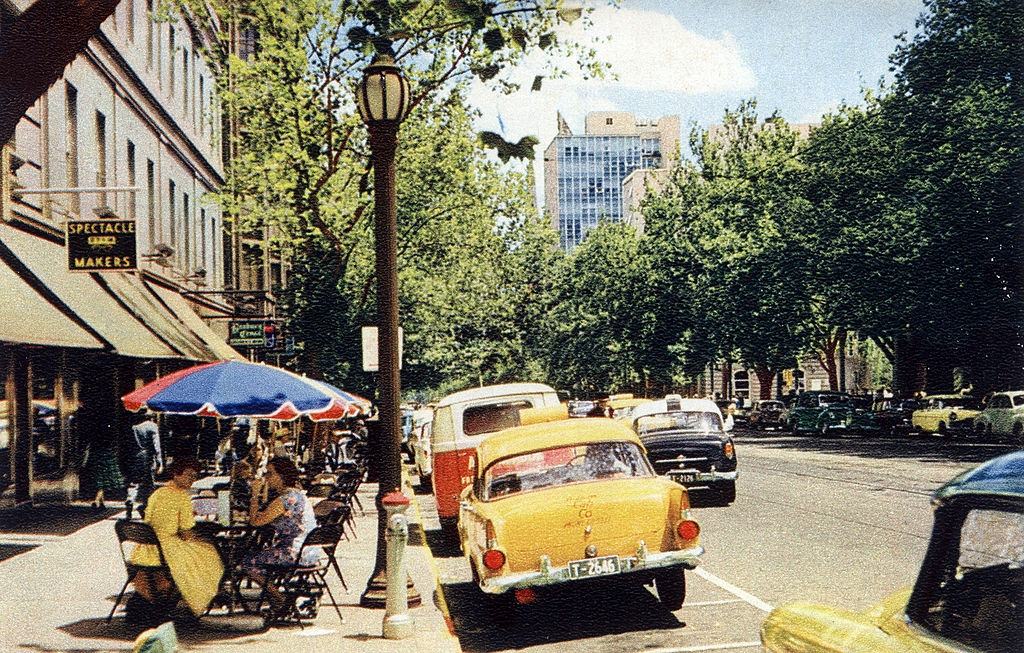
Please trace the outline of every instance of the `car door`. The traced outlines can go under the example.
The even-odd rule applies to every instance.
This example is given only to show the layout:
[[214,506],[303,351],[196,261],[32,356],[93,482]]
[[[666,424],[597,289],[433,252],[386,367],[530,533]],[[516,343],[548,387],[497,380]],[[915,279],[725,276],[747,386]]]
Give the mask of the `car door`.
[[991,414],[990,418],[993,432],[1004,435],[1010,433],[1012,429],[1011,401],[1008,395],[994,395],[990,403],[991,409]]

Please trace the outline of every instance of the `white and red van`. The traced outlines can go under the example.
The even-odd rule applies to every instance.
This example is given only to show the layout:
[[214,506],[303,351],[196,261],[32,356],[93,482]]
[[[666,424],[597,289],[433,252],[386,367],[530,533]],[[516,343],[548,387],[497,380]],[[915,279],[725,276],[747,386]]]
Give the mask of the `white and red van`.
[[472,482],[476,457],[476,447],[485,437],[501,430],[519,425],[519,411],[525,408],[540,408],[560,405],[556,390],[546,385],[535,383],[514,383],[476,388],[454,393],[445,397],[436,405],[431,430],[432,483],[442,527],[454,530],[458,517],[461,491]]

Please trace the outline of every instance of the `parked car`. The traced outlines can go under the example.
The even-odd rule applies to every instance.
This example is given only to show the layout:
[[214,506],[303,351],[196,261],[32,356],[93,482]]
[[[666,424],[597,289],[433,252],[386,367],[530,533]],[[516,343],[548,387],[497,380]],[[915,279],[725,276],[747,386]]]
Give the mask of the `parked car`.
[[876,420],[882,433],[891,436],[906,435],[912,431],[912,415],[914,411],[923,407],[924,403],[915,399],[884,398],[875,400],[873,407]]
[[412,416],[412,428],[409,439],[409,443],[413,453],[413,460],[421,487],[427,488],[431,487],[432,467],[431,454],[432,456],[431,439],[433,409],[428,406],[415,409]]
[[776,400],[761,400],[754,403],[748,415],[748,426],[755,430],[780,429],[783,427],[782,416],[785,409],[785,405],[782,401]]
[[808,603],[792,603],[773,610],[760,628],[764,648],[771,653],[815,652],[823,653],[1020,653],[1024,636],[1024,452],[1015,452],[992,460],[948,482],[934,494],[935,520],[929,547],[914,587],[896,592],[868,611],[858,612]]
[[568,413],[571,418],[577,418],[586,417],[589,412],[593,409],[597,402],[586,400],[574,400],[569,402],[568,403]]
[[1024,391],[997,392],[990,399],[985,407],[974,420],[974,427],[977,434],[987,437],[1011,437],[1017,444],[1024,445]]
[[657,472],[687,487],[694,506],[727,506],[735,501],[738,474],[736,453],[733,441],[725,429],[721,414],[714,402],[704,399],[684,399],[678,395],[667,395],[665,399],[652,401],[639,406],[634,410],[632,426],[646,448],[649,459]]
[[[627,583],[654,583],[662,603],[673,611],[681,608],[686,594],[684,570],[695,568],[703,551],[699,541],[700,528],[690,515],[687,489],[654,474],[638,438],[623,422],[595,417],[537,423],[505,430],[480,442],[471,485],[463,492],[459,520],[460,541],[475,583],[485,593],[500,594],[512,591],[520,601],[535,588],[613,577]],[[529,409],[522,411],[524,424],[528,421]]]
[[924,398],[926,405],[912,413],[912,426],[915,431],[926,433],[939,433],[947,437],[952,437],[954,433],[953,425],[968,420],[972,420],[980,414],[980,401],[974,397],[951,394],[947,395],[932,395]]
[[822,414],[830,405],[846,403],[850,400],[850,394],[826,391],[810,391],[802,393],[798,396],[794,405],[787,413],[786,421],[791,431],[795,434],[801,434],[820,433],[820,418]]
[[515,383],[476,388],[454,393],[443,398],[436,406],[433,419],[431,438],[432,460],[432,484],[441,525],[445,532],[453,536],[459,513],[459,496],[472,478],[477,446],[489,436],[507,428],[519,425],[520,408],[560,407],[559,398],[555,390],[547,385],[534,383]]
[[613,418],[627,421],[631,420],[634,411],[636,407],[652,400],[645,398],[637,398],[630,394],[620,394],[610,396],[610,406],[613,411]]
[[873,436],[881,434],[882,430],[875,413],[872,409],[872,402],[870,398],[858,397],[850,397],[847,401],[834,403],[827,406],[821,413],[818,420],[818,431],[822,437],[830,437],[843,433]]

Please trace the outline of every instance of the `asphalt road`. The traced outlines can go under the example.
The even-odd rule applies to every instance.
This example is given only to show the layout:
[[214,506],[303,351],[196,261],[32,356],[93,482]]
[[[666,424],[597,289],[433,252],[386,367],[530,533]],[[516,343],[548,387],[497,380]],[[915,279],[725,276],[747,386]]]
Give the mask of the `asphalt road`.
[[759,625],[771,607],[793,600],[808,600],[865,609],[893,591],[914,582],[931,528],[930,494],[943,482],[985,460],[1010,450],[1009,446],[965,441],[946,442],[937,438],[881,439],[846,438],[825,440],[781,434],[735,433],[740,473],[737,501],[730,507],[695,510],[706,552],[700,568],[687,574],[687,603],[674,613],[662,607],[651,590],[618,582],[561,588],[531,605],[509,608],[482,595],[471,582],[468,567],[457,546],[442,540],[431,501],[424,501],[427,539],[438,561],[444,592],[464,651],[599,652],[695,653],[702,651],[758,651]]

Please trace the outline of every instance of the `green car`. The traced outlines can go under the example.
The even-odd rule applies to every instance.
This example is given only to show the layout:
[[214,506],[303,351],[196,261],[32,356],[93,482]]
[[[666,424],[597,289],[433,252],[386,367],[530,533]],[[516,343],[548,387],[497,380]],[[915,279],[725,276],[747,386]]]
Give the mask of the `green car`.
[[787,422],[792,432],[797,435],[801,434],[820,433],[820,418],[827,408],[835,404],[844,404],[850,401],[851,397],[845,393],[822,391],[812,391],[803,393],[798,397],[795,405],[788,411]]
[[881,434],[882,430],[877,418],[877,414],[871,410],[871,400],[867,398],[851,398],[847,401],[831,404],[821,412],[818,421],[818,432],[823,438],[843,433],[850,433],[870,436]]

